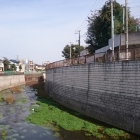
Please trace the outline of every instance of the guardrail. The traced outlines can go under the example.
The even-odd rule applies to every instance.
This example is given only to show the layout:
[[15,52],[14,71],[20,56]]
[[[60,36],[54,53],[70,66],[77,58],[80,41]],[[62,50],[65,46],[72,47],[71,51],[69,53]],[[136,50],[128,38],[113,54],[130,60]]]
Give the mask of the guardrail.
[[[46,69],[50,69],[60,67],[75,65],[90,63],[101,62],[99,63],[103,62],[112,61],[116,61],[133,60],[140,59],[140,46],[138,47],[126,49],[120,49],[118,48],[114,50],[114,59],[112,56],[112,52],[113,51],[109,50],[105,52],[96,53],[92,55],[87,55],[75,58],[70,59],[66,59],[54,62],[47,65],[46,64]],[[126,52],[128,52],[128,56],[127,58]]]

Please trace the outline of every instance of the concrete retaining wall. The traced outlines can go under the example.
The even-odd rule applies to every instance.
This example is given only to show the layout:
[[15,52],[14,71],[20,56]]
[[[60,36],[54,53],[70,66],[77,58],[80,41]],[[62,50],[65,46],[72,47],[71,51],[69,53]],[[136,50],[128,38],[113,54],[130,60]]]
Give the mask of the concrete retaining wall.
[[0,91],[3,90],[16,86],[25,84],[25,79],[24,75],[12,75],[8,76],[0,76]]
[[36,83],[37,83],[43,80],[43,74],[25,74],[25,82],[28,83],[33,83],[31,82]]
[[82,65],[73,66],[69,67],[64,67],[52,69],[46,71],[47,78],[46,76],[45,88],[50,95],[55,100],[65,106],[82,113],[88,116],[92,117],[96,119],[115,126],[128,131],[138,134],[140,134],[140,61],[117,61],[119,62],[94,63]]

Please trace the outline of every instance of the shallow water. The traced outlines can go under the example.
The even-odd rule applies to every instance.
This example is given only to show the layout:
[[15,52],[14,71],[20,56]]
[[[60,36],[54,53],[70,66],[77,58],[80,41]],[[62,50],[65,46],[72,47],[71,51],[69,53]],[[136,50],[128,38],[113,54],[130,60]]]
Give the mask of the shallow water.
[[[0,92],[0,96],[1,98],[2,96],[1,95],[7,95],[11,94],[15,96],[16,100],[14,103],[9,105],[5,103],[6,102],[0,100],[0,140],[97,140],[95,137],[91,136],[89,137],[85,136],[84,132],[80,131],[75,131],[73,132],[67,131],[60,129],[59,132],[59,138],[56,134],[55,136],[56,132],[52,131],[52,129],[50,128],[46,128],[35,125],[25,122],[25,118],[30,114],[31,108],[37,107],[38,106],[36,103],[36,98],[35,93],[36,95],[36,91],[31,88],[27,86],[25,86],[22,90],[22,92],[20,93],[13,93],[9,90],[7,90]],[[135,137],[133,140],[138,140],[140,139]],[[106,140],[110,140],[112,139],[108,139]]]
[[55,137],[53,132],[51,129],[47,128],[40,127],[35,125],[29,124],[25,122],[25,119],[30,113],[29,109],[30,111],[31,104],[35,103],[36,101],[35,91],[33,90],[29,87],[24,87],[21,93],[10,93],[10,90],[6,90],[1,93],[0,94],[13,94],[16,98],[16,102],[10,105],[9,105],[4,102],[1,101],[0,104],[0,140],[21,140],[25,139],[32,140],[55,140],[59,139]]

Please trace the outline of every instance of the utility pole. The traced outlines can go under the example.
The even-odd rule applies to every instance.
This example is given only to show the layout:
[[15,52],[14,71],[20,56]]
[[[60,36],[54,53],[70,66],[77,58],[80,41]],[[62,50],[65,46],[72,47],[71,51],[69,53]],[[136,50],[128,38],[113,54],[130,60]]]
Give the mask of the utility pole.
[[126,47],[126,60],[128,60],[128,2],[129,1],[125,0],[125,6],[126,10],[125,8],[126,20],[126,35],[125,39],[126,43],[125,41]]
[[78,39],[79,46],[80,48],[80,30],[78,31],[79,33],[79,41]]
[[113,0],[109,1],[111,2],[111,29],[112,43],[112,60],[114,60],[114,21],[113,8]]
[[81,38],[80,35],[80,30],[79,30],[75,32],[75,34],[79,34],[79,39],[75,41],[78,41],[79,48],[80,46]]
[[70,60],[72,56],[72,52],[71,47],[72,42],[68,42],[70,43]]

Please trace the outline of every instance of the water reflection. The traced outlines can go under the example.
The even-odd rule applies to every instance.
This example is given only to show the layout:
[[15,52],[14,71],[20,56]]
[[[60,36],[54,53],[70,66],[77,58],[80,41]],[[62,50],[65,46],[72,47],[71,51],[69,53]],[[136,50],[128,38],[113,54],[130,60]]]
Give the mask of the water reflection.
[[[32,140],[56,140],[59,139],[55,137],[54,134],[51,129],[47,128],[40,127],[35,125],[29,124],[25,122],[25,118],[29,115],[30,111],[29,111],[32,104],[36,102],[36,100],[35,91],[33,90],[29,87],[24,87],[21,93],[12,93],[12,96],[13,94],[16,98],[16,99],[15,103],[9,105],[4,102],[5,101],[0,101],[0,139],[5,140],[21,140],[25,139]],[[6,95],[11,94],[10,92],[11,92],[10,90],[6,90],[0,93],[2,96],[2,94]]]

